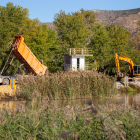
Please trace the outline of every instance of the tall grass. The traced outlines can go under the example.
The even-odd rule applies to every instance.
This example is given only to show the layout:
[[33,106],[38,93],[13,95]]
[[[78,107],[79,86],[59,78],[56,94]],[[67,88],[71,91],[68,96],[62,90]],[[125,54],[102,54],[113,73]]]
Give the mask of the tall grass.
[[4,107],[0,111],[0,129],[1,127],[0,136],[0,140],[18,139],[37,140],[41,139],[52,140],[69,139],[69,140],[78,138],[82,140],[88,139],[89,140],[106,139],[110,140],[111,139],[140,139],[140,110],[135,110],[129,106],[125,105],[111,105],[107,104],[103,106],[99,106],[97,111],[91,101],[86,102],[89,104],[83,107],[79,104],[75,107],[68,105],[60,109],[55,102],[55,101],[50,103],[45,99],[38,104],[38,100],[39,96],[37,96],[34,98],[34,102],[29,106],[27,108],[23,102],[14,110],[10,110]]
[[104,96],[109,97],[113,96],[117,94],[117,91],[114,86],[115,80],[115,78],[107,76],[104,75],[104,74],[91,71],[90,72],[80,71],[72,72],[74,71],[69,71],[67,72],[60,72],[53,74],[50,73],[50,74],[43,76],[35,76],[37,77],[32,76],[32,75],[19,80],[19,91],[22,95],[23,96],[27,98],[31,98],[32,93],[34,90],[38,92],[39,92],[41,97],[46,95],[50,98],[54,99],[75,98],[79,98],[87,96],[95,96],[99,97]]

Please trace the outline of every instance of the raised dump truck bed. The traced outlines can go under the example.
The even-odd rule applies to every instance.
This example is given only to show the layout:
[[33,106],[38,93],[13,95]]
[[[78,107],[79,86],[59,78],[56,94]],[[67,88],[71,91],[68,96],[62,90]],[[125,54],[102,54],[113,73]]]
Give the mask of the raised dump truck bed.
[[47,67],[41,64],[41,63],[35,56],[31,51],[26,45],[23,41],[24,41],[24,38],[21,36],[15,36],[15,39],[13,43],[12,52],[18,60],[19,60],[21,64],[25,64],[23,65],[28,72],[29,73],[31,73],[35,75],[44,75],[46,70],[47,70]]

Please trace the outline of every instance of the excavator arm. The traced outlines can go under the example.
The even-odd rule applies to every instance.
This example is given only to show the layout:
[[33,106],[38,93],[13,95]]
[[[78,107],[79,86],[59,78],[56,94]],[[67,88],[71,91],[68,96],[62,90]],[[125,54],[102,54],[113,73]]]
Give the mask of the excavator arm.
[[129,65],[130,74],[132,74],[134,65],[133,61],[129,58],[125,56],[121,55],[117,56],[119,55],[116,53],[115,54],[115,58],[116,68],[117,76],[118,76],[122,77],[119,75],[121,75],[119,63],[119,60],[127,62]]

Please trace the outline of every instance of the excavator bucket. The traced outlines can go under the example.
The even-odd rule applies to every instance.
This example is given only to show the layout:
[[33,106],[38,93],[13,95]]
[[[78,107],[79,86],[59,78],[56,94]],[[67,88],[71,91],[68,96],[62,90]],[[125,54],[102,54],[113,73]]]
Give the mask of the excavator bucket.
[[31,51],[26,45],[23,41],[24,41],[24,38],[21,36],[15,36],[15,39],[13,43],[12,52],[15,56],[20,62],[21,64],[25,64],[23,65],[28,72],[29,73],[36,75],[44,75],[46,70],[47,70],[47,67],[41,64],[41,63],[35,56]]

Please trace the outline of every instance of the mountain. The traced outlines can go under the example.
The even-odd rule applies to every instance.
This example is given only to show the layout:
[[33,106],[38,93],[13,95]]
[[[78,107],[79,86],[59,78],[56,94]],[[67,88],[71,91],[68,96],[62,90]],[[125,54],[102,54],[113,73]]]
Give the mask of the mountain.
[[48,27],[54,29],[55,29],[55,27],[52,22],[47,22],[45,23],[39,22],[39,25],[47,24]]
[[122,25],[132,33],[131,37],[132,36],[134,36],[139,30],[137,25],[138,21],[139,19],[140,21],[140,8],[135,9],[125,10],[116,11],[96,10],[92,10],[96,15],[97,19],[96,21],[105,24],[103,25],[108,25],[114,23],[116,25]]
[[[113,11],[101,10],[90,10],[93,11],[95,13],[97,18],[96,21],[100,23],[103,23],[103,25],[108,25],[114,23],[116,25],[122,25],[132,33],[131,36],[131,37],[135,36],[135,34],[139,32],[139,30],[137,26],[137,23],[140,19],[140,8],[136,8],[138,9],[123,10],[115,11],[111,10]],[[47,24],[50,28],[54,29],[54,27],[53,23],[49,22],[50,23],[39,23],[42,24]]]

